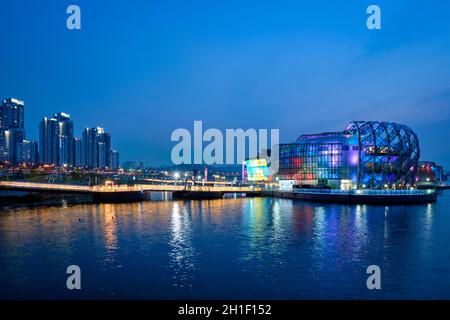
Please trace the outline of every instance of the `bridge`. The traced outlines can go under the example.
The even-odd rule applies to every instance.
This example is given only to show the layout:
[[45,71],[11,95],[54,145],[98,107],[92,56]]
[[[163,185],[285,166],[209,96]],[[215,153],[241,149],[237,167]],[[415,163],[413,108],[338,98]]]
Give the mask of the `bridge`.
[[310,189],[286,191],[274,189],[266,189],[249,186],[245,187],[240,187],[224,185],[202,185],[198,183],[188,184],[147,184],[119,185],[109,184],[92,186],[49,183],[40,183],[16,181],[0,181],[0,190],[17,191],[36,193],[77,194],[92,195],[95,202],[122,202],[141,201],[146,199],[146,193],[153,192],[171,192],[173,198],[192,199],[209,199],[220,198],[226,193],[243,193],[249,196],[267,196],[325,202],[342,203],[381,204],[396,204],[429,203],[436,201],[437,197],[435,190],[347,190]]
[[227,186],[223,185],[215,186],[216,185],[184,184],[174,185],[152,184],[116,185],[117,184],[95,185],[91,186],[85,185],[77,185],[49,183],[42,183],[15,181],[0,181],[0,190],[19,191],[34,193],[78,194],[87,195],[92,195],[96,201],[102,202],[133,201],[137,201],[145,199],[145,193],[152,192],[171,192],[174,198],[186,198],[195,199],[220,198],[226,193],[244,193],[249,196],[256,196],[262,193],[262,188]]

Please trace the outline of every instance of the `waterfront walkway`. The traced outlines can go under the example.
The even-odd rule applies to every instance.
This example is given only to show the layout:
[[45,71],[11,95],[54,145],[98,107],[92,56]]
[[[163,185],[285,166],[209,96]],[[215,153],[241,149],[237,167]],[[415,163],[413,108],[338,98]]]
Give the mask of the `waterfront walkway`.
[[177,185],[149,184],[119,185],[93,185],[95,186],[63,184],[26,182],[16,181],[0,181],[0,190],[20,191],[31,192],[67,193],[74,194],[84,194],[138,192],[175,192],[179,191],[200,192],[242,193],[257,193],[262,191],[262,188],[229,186],[193,185],[187,185],[181,184]]
[[0,181],[0,190],[17,191],[36,193],[77,194],[92,195],[95,201],[104,202],[116,202],[139,201],[145,200],[145,194],[149,192],[172,192],[173,198],[192,199],[209,199],[220,198],[226,193],[239,193],[248,196],[263,196],[325,202],[353,204],[378,204],[382,205],[393,204],[408,204],[429,203],[438,200],[435,189],[421,190],[345,190],[323,189],[305,189],[283,190],[249,186],[241,187],[234,186],[189,184],[151,184],[117,185],[111,184],[94,186],[28,182],[16,181]]
[[268,190],[262,192],[263,196],[269,196],[310,201],[349,204],[370,204],[379,205],[402,204],[418,204],[435,202],[437,198],[435,189],[417,190],[372,190],[368,189],[356,190],[315,189],[298,189],[294,190]]

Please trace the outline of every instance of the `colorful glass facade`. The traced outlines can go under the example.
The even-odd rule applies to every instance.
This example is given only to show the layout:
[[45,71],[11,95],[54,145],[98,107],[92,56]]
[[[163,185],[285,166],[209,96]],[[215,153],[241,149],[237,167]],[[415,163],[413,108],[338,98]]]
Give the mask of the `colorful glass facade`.
[[246,181],[251,182],[266,182],[270,180],[270,173],[266,159],[251,159],[245,161],[245,163]]
[[382,188],[386,186],[413,184],[420,152],[418,139],[415,133],[406,126],[393,123],[375,122],[351,122],[343,132],[324,133],[300,136],[294,143],[286,144],[280,144],[279,151],[279,165],[278,178],[284,180],[294,180],[301,185],[325,185],[339,189],[343,183],[350,184],[352,188]]

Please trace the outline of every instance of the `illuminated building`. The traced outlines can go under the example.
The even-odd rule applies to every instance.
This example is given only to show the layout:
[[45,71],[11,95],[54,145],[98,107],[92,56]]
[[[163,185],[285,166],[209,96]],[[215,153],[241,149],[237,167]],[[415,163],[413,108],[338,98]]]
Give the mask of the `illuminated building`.
[[39,130],[39,149],[40,163],[45,164],[57,164],[58,154],[58,147],[59,143],[58,138],[58,121],[54,118],[50,118],[44,117],[40,123]]
[[111,150],[110,153],[110,160],[109,167],[114,170],[118,169],[120,167],[119,156],[119,152],[116,150]]
[[2,104],[0,106],[0,131],[11,129],[24,129],[24,101],[12,98],[2,100]]
[[40,133],[39,138],[40,162],[44,164],[53,164],[59,166],[66,166],[71,165],[70,159],[73,157],[71,156],[74,127],[73,123],[70,119],[70,115],[66,113],[61,112],[56,114],[51,118],[44,117],[40,123],[39,132]]
[[92,128],[85,128],[83,132],[82,139],[82,157],[84,165],[89,168],[104,168],[108,166],[109,162],[110,152],[111,148],[110,137],[109,133],[105,133],[103,128],[97,127]]
[[24,123],[24,101],[12,98],[2,100],[0,107],[0,161],[7,161],[14,164],[17,162],[17,144],[21,142],[25,138]]
[[71,156],[70,160],[70,164],[74,167],[82,167],[83,165],[82,157],[81,155],[82,149],[81,139],[77,137],[76,137],[72,139],[72,143],[70,145],[71,150],[70,155]]
[[10,129],[4,131],[2,139],[3,145],[3,161],[7,161],[12,164],[17,164],[17,156],[18,144],[22,142],[25,137],[25,133],[23,129]]
[[73,143],[74,129],[74,124],[70,119],[70,115],[66,113],[61,112],[54,114],[54,119],[56,119],[58,127],[57,138],[57,160],[56,165],[61,166],[73,165],[70,161],[71,158],[73,158],[71,154],[73,147],[70,145]]
[[419,188],[432,187],[441,184],[443,181],[443,167],[438,165],[434,162],[428,161],[420,161],[418,166],[418,170],[416,176],[416,183]]
[[99,161],[99,167],[103,168],[105,167],[109,167],[110,162],[111,142],[111,138],[110,134],[105,132],[100,138],[99,143],[105,144],[104,145],[104,160],[103,159],[101,160],[105,161],[100,164],[100,158]]
[[270,173],[267,161],[266,159],[249,159],[244,162],[243,172],[244,182],[266,182],[270,180]]
[[342,132],[332,132],[300,136],[294,143],[280,144],[279,151],[279,167],[278,176],[280,180],[286,180],[295,181],[295,185],[306,187],[327,187],[345,189],[358,189],[369,188],[373,189],[390,188],[404,188],[414,184],[420,152],[418,139],[416,134],[406,126],[394,123],[367,121],[351,122]]
[[17,163],[24,163],[30,165],[36,165],[38,162],[38,146],[36,141],[23,140],[23,141],[18,143],[17,146]]
[[97,148],[98,152],[97,154],[98,156],[98,160],[97,167],[102,168],[104,168],[108,166],[107,162],[107,158],[106,145],[104,142],[98,142]]
[[97,141],[96,136],[99,132],[99,131],[103,132],[103,128],[85,128],[82,134],[82,159],[84,166],[91,168],[96,166],[96,145]]

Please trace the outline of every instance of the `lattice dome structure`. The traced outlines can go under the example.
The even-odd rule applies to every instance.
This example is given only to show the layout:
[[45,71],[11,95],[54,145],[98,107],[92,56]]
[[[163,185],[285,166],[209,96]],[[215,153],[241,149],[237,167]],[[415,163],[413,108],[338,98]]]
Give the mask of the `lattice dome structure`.
[[358,139],[359,158],[358,171],[358,188],[382,188],[387,185],[391,187],[392,185],[401,186],[413,185],[418,167],[418,162],[420,155],[419,141],[417,135],[407,126],[395,123],[368,121],[356,121],[350,123],[346,128],[346,132],[352,135],[356,135]]

